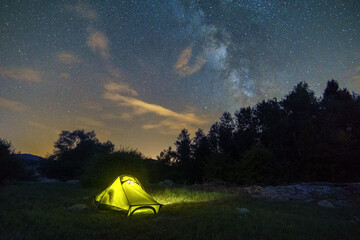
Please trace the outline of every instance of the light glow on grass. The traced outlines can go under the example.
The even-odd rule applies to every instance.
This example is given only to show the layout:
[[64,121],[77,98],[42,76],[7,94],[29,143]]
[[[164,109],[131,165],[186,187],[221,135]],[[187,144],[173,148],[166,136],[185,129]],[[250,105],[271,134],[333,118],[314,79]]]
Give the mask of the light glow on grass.
[[167,188],[151,192],[154,199],[162,204],[167,205],[183,203],[192,203],[209,202],[223,199],[227,199],[232,197],[235,195],[230,194],[215,192],[210,192],[195,190],[191,190],[183,188]]

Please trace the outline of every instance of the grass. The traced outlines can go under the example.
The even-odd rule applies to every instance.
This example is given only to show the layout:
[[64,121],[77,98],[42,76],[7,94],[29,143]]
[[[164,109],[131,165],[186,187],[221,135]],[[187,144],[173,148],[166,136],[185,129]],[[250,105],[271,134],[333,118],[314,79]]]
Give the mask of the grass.
[[[138,215],[128,218],[117,212],[95,212],[92,203],[91,197],[103,190],[83,188],[76,184],[54,184],[39,183],[35,184],[0,186],[0,239],[360,239],[360,223],[351,220],[360,215],[359,207],[340,209],[328,209],[322,208],[313,203],[308,203],[292,201],[288,202],[270,202],[259,199],[254,199],[245,194],[235,195],[216,192],[195,191],[185,187],[175,188],[163,188],[155,187],[148,191],[161,203],[166,204],[158,215]],[[79,203],[89,205],[87,209],[79,212],[69,211],[68,207]],[[247,214],[240,214],[236,209],[241,207],[247,207],[251,212]]]

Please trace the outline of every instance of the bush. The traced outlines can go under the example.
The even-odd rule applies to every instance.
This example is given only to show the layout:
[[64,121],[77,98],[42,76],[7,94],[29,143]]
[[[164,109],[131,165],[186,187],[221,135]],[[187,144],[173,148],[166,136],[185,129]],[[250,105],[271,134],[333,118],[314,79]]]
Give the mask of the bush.
[[10,142],[8,142],[4,139],[0,139],[0,183],[3,183],[5,181],[9,181],[11,182],[16,180],[23,179],[26,177],[25,170],[25,168],[22,162],[14,156],[14,150]]
[[279,182],[282,176],[280,171],[279,164],[276,159],[273,153],[266,148],[260,147],[254,147],[244,152],[241,157],[234,165],[232,176],[233,181],[242,184],[250,185],[255,184],[265,185],[268,184],[275,184]]
[[228,155],[230,154],[220,153],[214,153],[207,157],[204,166],[204,179],[216,179],[226,181],[231,181],[231,173],[233,166],[233,159]]
[[84,173],[84,169],[88,162],[88,160],[97,155],[112,152],[115,146],[109,141],[102,143],[97,139],[94,131],[86,132],[83,130],[76,130],[72,132],[63,131],[59,134],[59,138],[53,147],[55,147],[54,152],[48,159],[40,162],[40,170],[47,178],[56,178],[60,180],[66,180],[80,177]]
[[149,180],[148,173],[148,168],[149,162],[153,160],[145,160],[140,152],[132,150],[122,150],[115,152],[96,156],[89,161],[89,165],[85,168],[85,172],[81,179],[82,185],[88,187],[99,187],[103,188],[107,186],[118,176],[124,174],[129,174],[134,176],[139,179],[142,184],[146,184]]

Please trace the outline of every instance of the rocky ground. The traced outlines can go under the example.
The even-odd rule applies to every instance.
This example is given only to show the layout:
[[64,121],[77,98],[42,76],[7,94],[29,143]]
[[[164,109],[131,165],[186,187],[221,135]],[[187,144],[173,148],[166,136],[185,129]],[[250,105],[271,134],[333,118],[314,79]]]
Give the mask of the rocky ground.
[[243,187],[228,184],[221,182],[217,182],[215,183],[209,183],[201,185],[194,185],[195,188],[214,191],[223,191],[231,193],[249,193],[254,198],[260,198],[269,200],[280,201],[301,200],[307,202],[317,202],[318,205],[322,207],[332,208],[351,207],[353,206],[352,200],[356,199],[360,200],[360,183],[344,183],[340,184],[316,182],[308,183],[302,183],[280,186],[269,186],[263,187],[259,186]]
[[302,200],[308,202],[312,202],[316,201],[319,206],[331,208],[342,207],[352,207],[351,199],[355,197],[360,197],[360,183],[337,184],[327,183],[298,183],[298,184],[283,186],[278,186],[256,187],[252,187],[246,188],[249,194],[256,198],[263,198],[271,200],[280,200],[284,201],[295,200]]

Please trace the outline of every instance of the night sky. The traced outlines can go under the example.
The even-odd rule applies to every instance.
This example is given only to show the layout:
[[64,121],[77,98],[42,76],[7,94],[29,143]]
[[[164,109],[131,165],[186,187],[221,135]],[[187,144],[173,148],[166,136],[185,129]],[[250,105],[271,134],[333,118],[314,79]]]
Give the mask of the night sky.
[[0,0],[0,137],[12,142],[17,151],[45,156],[51,152],[61,130],[84,129],[88,131],[94,130],[101,141],[111,140],[116,148],[125,147],[136,148],[146,156],[155,157],[160,151],[173,143],[182,128],[188,128],[192,135],[200,127],[207,132],[210,126],[225,111],[233,112],[241,107],[253,105],[262,100],[276,97],[280,99],[300,81],[306,81],[317,96],[321,95],[328,80],[336,79],[341,87],[346,87],[351,91],[360,92],[360,0],[340,1],[265,1],[260,0],[238,1],[194,1],[182,0],[151,1],[8,1]]

